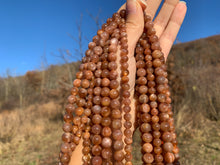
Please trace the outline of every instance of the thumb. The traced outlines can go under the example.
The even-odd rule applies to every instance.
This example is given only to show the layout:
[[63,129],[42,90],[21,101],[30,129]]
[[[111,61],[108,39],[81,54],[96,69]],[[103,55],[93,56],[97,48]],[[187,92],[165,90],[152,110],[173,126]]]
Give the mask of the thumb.
[[146,3],[145,0],[127,0],[126,7],[127,15],[126,19],[126,23],[128,38],[128,44],[132,51],[135,47],[138,40],[142,34],[143,33],[144,23],[144,19],[143,12],[146,7]]

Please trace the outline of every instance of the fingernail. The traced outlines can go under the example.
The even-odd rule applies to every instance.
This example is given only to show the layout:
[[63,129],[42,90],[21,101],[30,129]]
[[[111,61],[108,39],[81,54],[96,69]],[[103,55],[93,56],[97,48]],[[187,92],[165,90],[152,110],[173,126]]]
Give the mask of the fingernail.
[[145,5],[146,8],[147,6],[146,0],[140,0],[140,2],[144,5]]
[[127,0],[126,6],[127,12],[127,14],[133,14],[131,13],[135,14],[137,9],[136,2],[136,0]]
[[183,3],[186,4],[186,2],[184,1],[179,1],[179,3]]

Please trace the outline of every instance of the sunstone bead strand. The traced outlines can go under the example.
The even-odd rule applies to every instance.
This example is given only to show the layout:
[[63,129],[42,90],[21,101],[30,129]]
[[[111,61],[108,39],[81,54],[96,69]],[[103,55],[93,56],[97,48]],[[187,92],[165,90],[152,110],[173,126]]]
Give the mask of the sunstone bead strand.
[[121,36],[120,41],[121,45],[120,46],[120,52],[121,72],[121,85],[122,91],[121,89],[122,97],[122,103],[121,107],[124,113],[124,120],[125,122],[123,124],[125,129],[124,130],[124,139],[125,147],[124,145],[125,155],[125,165],[132,165],[132,161],[131,163],[132,157],[132,147],[131,145],[133,141],[132,138],[133,133],[131,129],[132,125],[131,119],[131,115],[130,111],[131,111],[130,103],[131,105],[130,94],[129,76],[129,72],[128,67],[129,67],[128,62],[129,59],[128,54],[128,46],[127,42],[128,42],[127,38],[125,22],[125,14],[126,16],[125,10],[123,10],[119,13],[122,18],[122,22],[124,22],[120,24],[120,32]]
[[[82,63],[74,81],[70,96],[68,98],[69,103],[66,107],[66,112],[64,116],[64,124],[63,129],[65,133],[62,136],[63,143],[61,148],[59,165],[66,165],[69,163],[72,153],[82,137],[83,141],[82,159],[84,165],[132,165],[132,137],[133,133],[131,129],[133,124],[131,121],[131,105],[129,78],[128,49],[126,27],[126,11],[122,10],[118,13],[113,14],[112,18],[108,18],[106,23],[103,24],[101,29],[97,31],[97,35],[93,37],[93,41],[89,43],[87,51],[82,59]],[[135,97],[136,101],[137,117],[137,124],[141,132],[142,143],[143,163],[147,165],[179,165],[179,149],[177,145],[171,102],[164,56],[161,50],[160,44],[150,16],[144,14],[144,27],[143,32],[136,45],[135,51],[136,67]],[[120,55],[118,58],[116,53]]]
[[[111,118],[112,116],[112,123],[111,125],[112,129],[113,149],[113,164],[118,165],[123,165],[124,153],[123,149],[124,145],[122,137],[123,137],[122,128],[122,113],[121,106],[119,100],[119,95],[120,91],[119,86],[120,85],[119,81],[120,77],[119,76],[118,69],[120,69],[117,63],[120,59],[120,57],[116,57],[114,61],[114,65],[118,67],[113,68],[112,72],[114,76],[111,79],[110,87],[111,89],[111,102],[110,106],[112,113]],[[118,13],[114,13],[116,14],[113,14],[112,21],[110,25],[113,29],[112,37],[113,37],[112,47],[111,47],[109,56],[112,52],[113,53],[115,57],[118,49],[119,42],[122,37],[120,29],[120,26],[125,23],[123,23]],[[116,46],[115,42],[116,43],[118,44]]]

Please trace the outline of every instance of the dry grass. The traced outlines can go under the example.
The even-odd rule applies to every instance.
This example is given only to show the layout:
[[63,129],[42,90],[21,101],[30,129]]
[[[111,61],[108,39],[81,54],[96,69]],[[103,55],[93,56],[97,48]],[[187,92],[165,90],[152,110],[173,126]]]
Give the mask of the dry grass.
[[60,139],[62,130],[61,128],[62,122],[61,118],[62,116],[59,105],[55,105],[53,102],[49,102],[49,103],[41,105],[32,105],[25,109],[16,109],[15,111],[11,112],[6,111],[0,115],[0,129],[1,127],[0,136],[0,165],[29,165],[50,164],[54,164],[57,160],[58,152],[60,144]]

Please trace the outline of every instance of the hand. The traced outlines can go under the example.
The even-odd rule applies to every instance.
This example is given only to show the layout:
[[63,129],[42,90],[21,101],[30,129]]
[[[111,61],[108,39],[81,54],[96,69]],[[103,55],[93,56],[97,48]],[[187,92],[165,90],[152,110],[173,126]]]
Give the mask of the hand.
[[[133,126],[132,130],[135,131],[135,126],[136,114],[134,94],[135,80],[136,72],[133,71],[136,70],[136,62],[134,56],[134,51],[137,42],[143,32],[144,25],[144,21],[143,12],[145,11],[146,14],[151,16],[152,20],[153,19],[160,4],[162,0],[127,0],[127,3],[121,6],[121,7],[118,11],[126,8],[127,12],[127,18],[126,23],[128,39],[129,59],[128,64],[129,62],[129,83],[131,88],[130,93],[131,91],[131,109]],[[154,27],[156,31],[156,35],[158,36],[161,48],[166,60],[175,39],[183,21],[187,10],[186,3],[182,1],[176,0],[165,0],[165,1],[162,7],[154,21]]]
[[[132,102],[131,104],[132,122],[135,123],[135,113],[136,115],[135,106],[134,93],[135,79],[136,73],[133,71],[136,70],[136,62],[134,56],[134,51],[137,42],[143,32],[144,22],[143,13],[144,9],[147,14],[154,18],[156,12],[162,0],[147,0],[147,3],[143,0],[127,0],[127,3],[122,6],[119,11],[126,8],[128,13],[126,22],[127,30],[128,41],[129,57],[129,81],[131,89],[131,98]],[[159,39],[160,45],[165,56],[166,60],[178,32],[185,16],[186,12],[186,4],[177,0],[165,0],[164,4],[154,22],[154,26],[156,30],[156,33]],[[72,155],[70,165],[82,165],[82,139],[79,144],[76,148]],[[133,132],[135,129],[133,126]],[[119,51],[118,54],[119,57]]]

